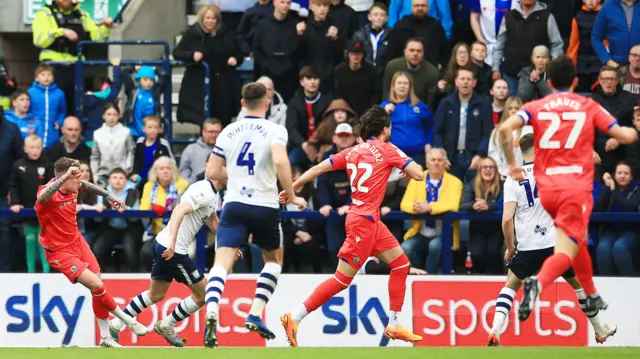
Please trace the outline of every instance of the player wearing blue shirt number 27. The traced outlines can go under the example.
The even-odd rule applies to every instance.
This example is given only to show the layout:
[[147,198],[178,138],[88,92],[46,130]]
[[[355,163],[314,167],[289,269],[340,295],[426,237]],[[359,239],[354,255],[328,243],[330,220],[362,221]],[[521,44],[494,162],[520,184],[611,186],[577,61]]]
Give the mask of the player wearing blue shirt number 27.
[[306,206],[306,200],[296,196],[293,187],[291,168],[286,149],[288,135],[285,127],[264,119],[270,104],[265,86],[259,83],[249,83],[242,88],[242,105],[246,110],[245,118],[226,127],[219,136],[206,168],[206,178],[228,184],[217,234],[217,246],[214,264],[209,273],[205,299],[206,309],[205,347],[217,347],[216,327],[219,320],[219,301],[224,290],[226,278],[235,261],[238,249],[247,243],[249,235],[253,235],[253,243],[261,248],[266,262],[258,278],[253,302],[244,326],[267,339],[274,339],[275,335],[266,327],[261,318],[264,308],[274,292],[282,268],[283,248],[278,197],[277,179],[289,197],[289,202],[299,206],[302,211]]

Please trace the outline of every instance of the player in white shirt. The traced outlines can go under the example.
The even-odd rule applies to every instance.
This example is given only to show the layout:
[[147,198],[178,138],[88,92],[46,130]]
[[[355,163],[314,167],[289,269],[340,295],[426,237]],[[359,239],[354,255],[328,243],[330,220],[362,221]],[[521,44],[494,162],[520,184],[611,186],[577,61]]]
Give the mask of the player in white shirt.
[[[145,291],[134,297],[123,311],[134,318],[149,306],[163,300],[173,280],[187,285],[192,290],[192,295],[182,300],[168,317],[157,322],[154,327],[155,331],[166,339],[169,344],[180,348],[185,344],[178,336],[174,329],[176,323],[188,317],[204,305],[206,285],[205,278],[188,255],[188,249],[205,222],[212,231],[216,230],[218,220],[216,213],[218,206],[218,196],[217,191],[212,181],[206,179],[191,184],[180,198],[180,202],[173,210],[168,224],[156,237],[154,241],[154,256],[151,274],[151,284],[149,290]],[[123,323],[117,318],[110,321],[110,329],[112,337],[118,342]]]
[[242,105],[246,110],[245,118],[227,126],[219,136],[207,166],[206,177],[227,185],[217,236],[217,247],[214,264],[209,274],[205,300],[207,305],[205,340],[205,347],[217,347],[216,329],[219,318],[219,301],[224,289],[226,278],[236,259],[238,249],[247,244],[248,236],[252,233],[253,243],[262,249],[265,265],[259,276],[254,299],[248,316],[245,322],[245,327],[267,339],[272,339],[276,336],[266,327],[261,318],[263,310],[276,288],[281,269],[283,255],[282,234],[280,223],[278,180],[290,199],[289,203],[297,205],[304,210],[307,201],[296,196],[294,191],[290,164],[286,148],[288,137],[287,129],[264,118],[270,105],[265,86],[259,83],[249,83],[242,88]]
[[[504,259],[509,269],[505,287],[501,290],[496,303],[494,318],[488,341],[488,346],[498,346],[500,342],[500,336],[508,327],[509,315],[516,294],[522,284],[523,280],[537,273],[547,258],[553,255],[556,238],[553,220],[543,207],[537,195],[536,181],[533,174],[534,148],[534,135],[530,133],[522,136],[519,143],[525,162],[523,169],[525,173],[525,180],[518,182],[509,177],[506,181],[504,187],[504,204],[502,224],[506,245],[506,249]],[[604,343],[606,339],[616,333],[617,326],[601,325],[598,310],[585,312],[586,296],[571,267],[562,277],[574,288],[581,307],[590,321],[595,332],[596,342]],[[517,249],[515,245],[515,237],[518,241]]]

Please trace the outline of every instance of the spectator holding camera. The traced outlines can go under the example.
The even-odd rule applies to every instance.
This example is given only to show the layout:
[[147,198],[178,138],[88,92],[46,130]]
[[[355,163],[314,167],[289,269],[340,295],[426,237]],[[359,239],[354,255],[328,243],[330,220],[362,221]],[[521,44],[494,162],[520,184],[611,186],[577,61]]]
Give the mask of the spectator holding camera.
[[[609,276],[617,274],[625,276],[632,276],[634,272],[633,260],[638,252],[638,243],[637,226],[633,223],[603,224],[596,252],[596,258],[600,275]],[[603,175],[604,185],[601,189],[599,196],[594,205],[594,212],[637,212],[640,204],[640,190],[633,182],[633,178],[631,166],[625,162],[621,161],[615,167],[614,177],[608,172]]]

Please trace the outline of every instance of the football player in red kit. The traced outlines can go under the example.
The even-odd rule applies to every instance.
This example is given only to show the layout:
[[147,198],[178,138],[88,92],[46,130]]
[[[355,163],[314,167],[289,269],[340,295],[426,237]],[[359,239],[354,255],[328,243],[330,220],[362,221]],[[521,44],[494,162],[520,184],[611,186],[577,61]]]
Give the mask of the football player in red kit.
[[525,104],[518,113],[506,120],[499,129],[500,142],[509,164],[511,177],[517,181],[523,180],[522,164],[515,163],[512,148],[512,131],[528,124],[533,125],[536,160],[534,174],[537,184],[537,191],[542,205],[554,220],[557,231],[557,237],[554,254],[545,261],[536,279],[525,279],[524,298],[519,309],[520,321],[528,318],[541,291],[572,266],[587,296],[586,309],[591,310],[606,309],[607,305],[597,293],[592,277],[592,263],[588,251],[587,230],[593,205],[592,194],[595,168],[592,155],[596,129],[608,134],[623,144],[630,144],[638,139],[635,129],[619,126],[615,118],[593,100],[572,92],[578,82],[575,76],[575,68],[569,58],[562,56],[550,62],[547,69],[547,81],[553,93],[541,99]]
[[84,181],[79,181],[80,169],[79,161],[64,157],[56,161],[54,165],[55,178],[46,185],[39,186],[35,208],[40,225],[42,229],[40,241],[45,251],[46,258],[51,267],[61,272],[73,283],[80,283],[92,291],[93,303],[93,309],[99,324],[101,337],[100,346],[105,347],[121,347],[110,337],[108,319],[110,312],[125,322],[134,334],[141,336],[147,334],[149,330],[122,311],[116,304],[113,298],[107,291],[100,277],[100,267],[88,244],[78,229],[76,210],[78,192],[80,188],[93,191],[108,199],[109,203],[121,213],[125,208],[124,203],[107,191],[91,183]]
[[[393,235],[380,219],[380,209],[389,176],[394,167],[400,169],[413,179],[422,180],[424,175],[422,167],[414,162],[389,141],[391,125],[388,113],[379,106],[374,106],[361,117],[360,137],[366,141],[332,156],[304,173],[294,184],[294,191],[326,172],[346,169],[349,175],[352,194],[352,200],[345,222],[346,238],[338,254],[340,260],[335,275],[318,286],[308,299],[294,311],[281,316],[281,320],[291,346],[298,346],[297,337],[298,325],[305,316],[320,307],[335,295],[349,286],[357,272],[370,256],[376,256],[389,265],[391,272],[389,282],[390,311],[389,322],[385,330],[385,337],[411,342],[421,341],[422,337],[407,330],[398,321],[398,315],[402,308],[406,287],[406,280],[410,267],[408,258]],[[281,202],[286,201],[286,194],[281,191],[280,198]]]

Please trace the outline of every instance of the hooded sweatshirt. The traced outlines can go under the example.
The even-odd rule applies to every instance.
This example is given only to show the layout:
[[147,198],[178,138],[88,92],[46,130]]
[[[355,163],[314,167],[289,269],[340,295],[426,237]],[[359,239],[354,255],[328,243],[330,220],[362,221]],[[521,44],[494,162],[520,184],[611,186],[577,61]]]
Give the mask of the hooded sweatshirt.
[[60,129],[63,125],[63,121],[66,116],[66,102],[64,92],[54,83],[48,86],[45,86],[35,81],[27,91],[30,96],[31,100],[30,112],[44,125],[44,132],[43,141],[44,147],[48,147],[57,143],[60,138],[60,131],[55,127],[56,123]]
[[209,145],[205,144],[201,136],[196,143],[191,144],[185,148],[180,159],[180,176],[192,183],[196,181],[196,176],[200,173],[204,171],[205,165],[208,157],[215,145]]
[[17,125],[20,130],[23,139],[30,135],[36,135],[43,139],[43,145],[44,143],[44,124],[35,117],[33,113],[28,113],[24,116],[20,117],[12,108],[4,113],[5,118],[9,121]]
[[[156,100],[154,96],[154,89],[157,83],[155,70],[149,66],[142,66],[135,76],[135,81],[138,89],[133,93],[134,99],[132,107],[132,119],[128,126],[131,131],[132,135],[136,138],[144,136],[143,127],[143,121],[144,117],[156,114]],[[154,80],[154,85],[148,90],[143,89],[140,85],[140,78],[150,78]]]
[[[131,181],[127,181],[126,185],[120,193],[115,195],[116,197],[124,202],[127,210],[136,210],[139,208],[140,200],[140,196],[135,184]],[[127,228],[127,219],[120,217],[114,217],[109,220],[109,226],[115,229],[123,229]],[[104,206],[109,207],[108,201],[103,197],[98,197],[98,202],[96,203],[106,205]],[[106,188],[110,193],[115,194],[113,187],[109,184]]]
[[109,172],[116,167],[120,167],[128,173],[132,171],[135,149],[135,145],[131,136],[131,131],[121,123],[117,123],[114,127],[109,127],[106,123],[94,133],[94,144],[91,155],[90,166],[95,179],[101,176],[107,176]]

